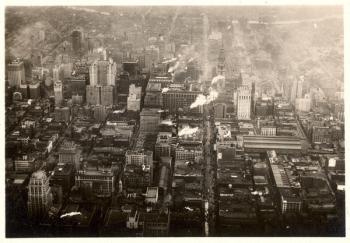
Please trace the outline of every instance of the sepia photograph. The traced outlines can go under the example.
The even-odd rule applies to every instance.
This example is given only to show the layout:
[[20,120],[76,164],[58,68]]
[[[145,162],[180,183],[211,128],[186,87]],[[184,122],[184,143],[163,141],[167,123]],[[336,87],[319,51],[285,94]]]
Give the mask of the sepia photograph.
[[4,124],[3,158],[4,238],[138,237],[346,237],[345,170],[344,53],[344,5],[289,5],[158,5],[60,5],[4,6],[4,73],[3,94]]

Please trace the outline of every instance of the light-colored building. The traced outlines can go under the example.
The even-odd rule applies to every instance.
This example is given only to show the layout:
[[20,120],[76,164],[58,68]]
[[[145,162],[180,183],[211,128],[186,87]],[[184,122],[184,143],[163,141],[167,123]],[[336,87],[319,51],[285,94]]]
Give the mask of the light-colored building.
[[60,72],[60,68],[59,66],[55,66],[53,69],[53,82],[55,82],[59,81],[60,77],[59,76]]
[[80,167],[80,156],[81,152],[80,151],[77,147],[77,145],[72,142],[65,142],[61,147],[59,151],[59,163],[65,163],[74,164],[76,169],[78,170]]
[[201,148],[200,147],[192,149],[188,149],[183,147],[177,147],[175,151],[175,159],[178,160],[183,160],[196,162],[203,156],[203,152]]
[[13,87],[18,87],[23,83],[25,83],[25,72],[24,65],[23,61],[19,60],[13,60],[7,67],[8,81],[10,86]]
[[89,72],[90,86],[96,86],[98,83],[98,69],[97,62],[93,62],[89,68]]
[[129,93],[127,101],[127,110],[135,111],[139,111],[140,109],[141,97],[141,93],[142,89],[141,87],[137,87],[133,84],[129,86]]
[[107,72],[107,85],[111,86],[115,86],[115,82],[117,74],[117,64],[111,59],[110,59]]
[[158,187],[147,187],[146,195],[145,199],[145,203],[148,204],[156,204],[158,201],[158,191],[159,191]]
[[311,99],[309,95],[305,95],[305,97],[303,98],[296,98],[295,103],[295,107],[296,111],[303,112],[309,112],[311,109]]
[[60,106],[62,104],[63,98],[63,85],[61,81],[57,80],[56,82],[55,80],[54,87],[55,104],[56,106]]
[[147,165],[153,167],[153,152],[151,151],[145,151],[141,150],[141,151],[132,150],[128,150],[125,155],[126,159],[126,164],[129,165],[139,165],[137,166]]
[[276,126],[261,126],[261,135],[264,136],[276,136],[276,132],[277,130]]
[[251,89],[249,86],[243,85],[245,86],[240,86],[237,91],[237,116],[238,120],[250,120],[251,118]]
[[291,91],[291,94],[290,99],[293,104],[297,98],[302,98],[303,90],[304,77],[302,76],[297,79],[293,80]]
[[30,218],[34,218],[38,219],[46,214],[52,204],[52,198],[51,189],[49,186],[49,179],[46,175],[44,171],[37,171],[32,174],[28,187],[28,214]]

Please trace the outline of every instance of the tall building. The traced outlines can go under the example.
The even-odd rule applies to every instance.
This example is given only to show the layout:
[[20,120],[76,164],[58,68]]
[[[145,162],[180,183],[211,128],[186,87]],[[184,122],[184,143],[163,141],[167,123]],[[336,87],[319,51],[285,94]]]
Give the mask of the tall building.
[[89,85],[87,86],[86,87],[86,103],[89,105],[96,105],[101,104],[101,96],[100,98],[101,93],[100,90],[101,92],[100,86],[93,86]]
[[311,98],[307,93],[304,98],[296,98],[295,103],[295,107],[296,111],[305,112],[309,112],[311,108]]
[[155,133],[158,131],[158,127],[160,122],[160,114],[158,111],[158,109],[144,108],[143,108],[140,114],[140,132],[147,133]]
[[158,83],[148,82],[148,84],[146,90],[146,94],[144,100],[144,107],[155,108],[159,108],[163,106],[163,97],[161,91],[162,91],[161,84],[162,83]]
[[139,111],[140,110],[141,96],[142,87],[137,87],[133,84],[129,86],[129,94],[127,100],[127,110],[135,111]]
[[29,84],[29,97],[32,99],[39,99],[41,97],[40,86],[40,82],[35,82],[37,83],[33,83]]
[[49,186],[49,179],[46,175],[44,171],[37,171],[32,174],[28,187],[28,214],[30,218],[41,219],[39,218],[46,215],[49,209],[52,204],[52,197],[51,190]]
[[297,92],[296,96],[297,94],[296,98],[302,98],[303,96],[303,91],[304,77],[302,76],[301,75],[297,82]]
[[96,86],[98,83],[98,67],[96,62],[94,62],[94,64],[93,62],[89,68],[89,74],[90,86]]
[[237,116],[238,120],[250,120],[251,118],[251,91],[250,87],[245,85],[246,86],[240,86],[237,91]]
[[67,92],[67,94],[69,93],[68,97],[70,98],[74,95],[79,95],[83,97],[84,99],[86,96],[86,82],[85,75],[75,75],[68,79],[67,78],[65,83],[66,83],[68,87],[69,92]]
[[28,80],[31,81],[32,79],[32,73],[33,65],[31,61],[32,60],[23,60],[25,73],[25,80],[28,81]]
[[53,71],[53,82],[55,82],[59,81],[60,77],[59,78],[60,68],[59,66],[55,66],[52,71]]
[[63,98],[63,86],[61,81],[57,80],[56,82],[55,80],[54,87],[55,104],[56,106],[60,106],[62,104]]
[[106,106],[112,106],[113,104],[114,98],[113,93],[114,95],[114,90],[113,86],[100,86],[96,88],[99,88],[100,90],[100,100],[101,98],[100,104]]
[[104,86],[104,85],[108,85],[107,80],[107,75],[109,71],[109,67],[110,65],[109,61],[103,60],[101,60],[97,62],[98,72],[98,77],[97,75],[98,80],[98,84]]
[[[163,98],[163,105],[164,109],[168,109],[170,113],[177,113],[179,108],[184,109],[190,109],[191,104],[195,101],[197,97],[202,92],[198,91],[193,91],[181,90],[175,89],[177,90],[170,90],[162,94]],[[199,108],[193,108],[195,109],[191,109],[191,112],[199,112]]]
[[61,69],[60,73],[63,75],[59,78],[61,79],[70,78],[72,74],[73,68],[73,63],[62,63],[60,66],[60,71]]
[[82,33],[80,31],[74,30],[76,31],[73,31],[71,36],[72,38],[72,47],[73,51],[75,54],[79,54],[81,50],[82,46]]
[[111,86],[115,86],[115,84],[117,73],[117,64],[111,59],[110,59],[107,72],[107,85]]
[[217,69],[217,75],[220,75],[225,76],[225,54],[223,46],[220,50],[219,55]]
[[73,142],[65,142],[60,148],[58,154],[59,152],[59,163],[66,163],[73,164],[77,171],[80,167],[80,151],[77,147],[77,145]]
[[25,71],[23,61],[17,59],[8,64],[7,70],[8,76],[8,81],[10,86],[13,87],[19,87],[20,85],[25,83]]
[[292,87],[291,90],[291,94],[290,99],[293,104],[295,103],[296,98],[302,98],[303,90],[304,77],[302,76],[298,79],[293,81]]
[[150,70],[158,63],[159,59],[159,48],[158,48],[154,46],[147,47],[144,53],[145,59],[145,68],[149,70]]

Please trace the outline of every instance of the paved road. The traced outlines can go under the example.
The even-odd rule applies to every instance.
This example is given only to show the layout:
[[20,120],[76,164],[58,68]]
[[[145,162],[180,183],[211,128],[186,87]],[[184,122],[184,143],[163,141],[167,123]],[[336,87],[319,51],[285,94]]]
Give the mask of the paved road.
[[216,222],[216,218],[215,214],[216,210],[215,190],[216,186],[216,156],[214,150],[215,135],[214,132],[214,118],[211,119],[209,109],[213,109],[210,104],[204,107],[203,117],[204,127],[203,141],[204,169],[204,184],[203,191],[205,214],[205,232],[206,236],[211,236],[215,235]]

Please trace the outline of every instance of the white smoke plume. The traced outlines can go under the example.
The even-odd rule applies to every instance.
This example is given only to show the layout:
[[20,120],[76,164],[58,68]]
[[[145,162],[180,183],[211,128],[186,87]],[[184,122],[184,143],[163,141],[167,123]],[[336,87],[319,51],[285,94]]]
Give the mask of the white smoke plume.
[[172,65],[168,70],[169,73],[174,73],[178,68],[180,64],[180,63],[178,60],[173,67]]
[[217,99],[218,95],[218,92],[215,90],[210,88],[210,90],[209,95],[205,96],[203,94],[199,94],[196,99],[191,105],[190,108],[195,108],[202,105],[208,104],[212,102]]
[[231,135],[231,131],[229,130],[224,134],[224,138],[231,138],[232,136]]
[[162,93],[165,93],[169,91],[169,88],[166,87],[162,89]]
[[188,126],[185,127],[181,130],[179,131],[178,136],[191,135],[194,133],[196,133],[198,131],[198,127],[192,128]]
[[193,211],[195,210],[191,208],[186,206],[185,209],[187,209],[187,210],[192,212]]
[[177,59],[175,56],[174,58],[167,60],[166,60],[161,63],[165,64],[177,61]]
[[211,88],[209,95],[207,97],[207,104],[208,104],[217,99],[218,97],[218,92],[216,90],[212,89]]
[[[213,101],[216,100],[219,94],[218,93],[213,87],[210,87],[209,90],[209,95],[205,96],[201,94],[197,96],[196,101],[191,104],[190,108],[194,108],[201,105],[208,104]],[[220,80],[224,79],[225,77],[221,75],[218,75],[212,79],[211,84],[212,85],[219,81]]]
[[225,77],[221,75],[217,75],[219,76],[214,77],[211,82],[212,85],[216,83],[220,80],[226,79],[225,78]]
[[77,215],[81,215],[81,212],[69,212],[71,213],[67,213],[60,216],[60,218],[69,217],[76,216]]
[[101,53],[105,50],[101,47],[100,47],[96,49],[97,53]]
[[161,124],[171,126],[173,125],[173,122],[170,120],[163,120],[161,123]]
[[113,113],[116,114],[124,113],[125,111],[125,109],[121,109],[123,110],[114,110]]
[[192,56],[187,62],[188,63],[190,63],[195,60],[194,59]]
[[162,113],[166,111],[164,110],[158,110],[158,113]]
[[196,100],[192,103],[190,107],[191,109],[205,104],[207,100],[206,96],[202,95],[204,94],[199,94],[196,98]]
[[194,61],[195,59],[199,57],[199,53],[197,52],[196,51],[194,46],[192,45],[184,47],[183,47],[180,52],[177,56],[177,61],[173,66],[169,68],[168,72],[170,73],[174,73],[178,72],[185,71],[185,70],[187,63]]

